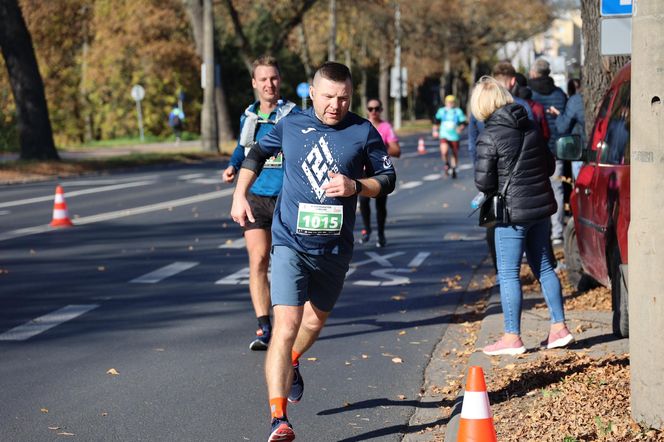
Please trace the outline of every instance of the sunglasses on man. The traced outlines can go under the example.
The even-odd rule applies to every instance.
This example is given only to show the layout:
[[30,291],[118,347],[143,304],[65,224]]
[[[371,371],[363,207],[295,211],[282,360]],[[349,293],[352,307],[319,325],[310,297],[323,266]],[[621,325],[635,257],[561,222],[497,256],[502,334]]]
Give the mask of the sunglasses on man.
[[382,111],[382,109],[379,105],[378,107],[367,107],[367,110],[370,112],[378,112]]

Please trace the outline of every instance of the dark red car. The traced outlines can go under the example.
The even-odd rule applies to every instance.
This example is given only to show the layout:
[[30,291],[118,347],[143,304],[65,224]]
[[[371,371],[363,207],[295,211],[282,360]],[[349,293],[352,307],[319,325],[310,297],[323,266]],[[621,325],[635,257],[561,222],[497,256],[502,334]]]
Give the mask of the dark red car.
[[630,103],[631,65],[628,64],[616,75],[603,99],[586,147],[581,146],[578,137],[562,137],[558,143],[558,155],[560,159],[575,160],[586,158],[575,183],[569,200],[573,217],[569,221],[564,232],[566,261],[570,282],[577,285],[585,275],[612,289],[613,331],[618,336],[628,337],[628,294],[627,285],[628,231],[630,219],[630,157],[629,153],[630,137]]

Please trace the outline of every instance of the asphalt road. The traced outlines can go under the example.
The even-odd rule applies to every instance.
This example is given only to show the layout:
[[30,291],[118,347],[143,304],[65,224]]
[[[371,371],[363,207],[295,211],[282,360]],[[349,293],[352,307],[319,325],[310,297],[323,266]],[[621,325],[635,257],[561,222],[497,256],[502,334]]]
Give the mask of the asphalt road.
[[[0,194],[0,441],[50,441],[63,439],[97,441],[265,441],[270,421],[263,377],[264,353],[247,350],[255,329],[247,282],[247,260],[239,228],[229,218],[232,189],[217,178],[225,165],[211,162],[61,180],[74,228],[54,230],[47,227],[53,206],[54,181],[2,187]],[[402,139],[403,157],[395,161],[399,184],[388,202],[387,247],[379,249],[372,243],[357,246],[343,294],[318,343],[302,359],[305,399],[288,410],[299,441],[400,441],[408,429],[432,350],[444,336],[448,322],[461,297],[461,290],[444,291],[446,279],[459,276],[464,287],[486,254],[483,230],[475,226],[477,217],[468,218],[470,200],[475,194],[469,160],[462,146],[462,166],[457,180],[442,176],[436,141],[427,138],[428,154],[417,154],[417,137]]]

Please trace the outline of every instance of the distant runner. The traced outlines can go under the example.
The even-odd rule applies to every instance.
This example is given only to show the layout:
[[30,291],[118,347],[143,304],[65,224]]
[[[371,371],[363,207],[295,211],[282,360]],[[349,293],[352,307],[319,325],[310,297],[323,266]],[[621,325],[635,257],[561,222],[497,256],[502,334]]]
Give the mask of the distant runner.
[[[435,120],[440,121],[439,131],[441,157],[445,168],[445,172],[449,174],[451,169],[452,178],[457,178],[456,169],[458,165],[458,155],[460,135],[466,124],[466,117],[463,111],[457,106],[455,96],[448,94],[445,98],[445,106],[438,109],[435,115]],[[452,150],[452,156],[451,160],[447,157],[450,147]]]

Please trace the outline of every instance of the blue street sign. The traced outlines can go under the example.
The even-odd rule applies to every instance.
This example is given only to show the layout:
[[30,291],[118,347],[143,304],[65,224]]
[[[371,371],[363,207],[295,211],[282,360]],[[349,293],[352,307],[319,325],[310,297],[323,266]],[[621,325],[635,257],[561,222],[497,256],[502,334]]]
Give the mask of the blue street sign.
[[632,15],[632,0],[601,0],[601,4],[600,11],[601,16],[629,15]]
[[309,95],[309,84],[305,82],[304,82],[297,84],[297,90],[296,88],[297,95],[301,98],[307,98]]

